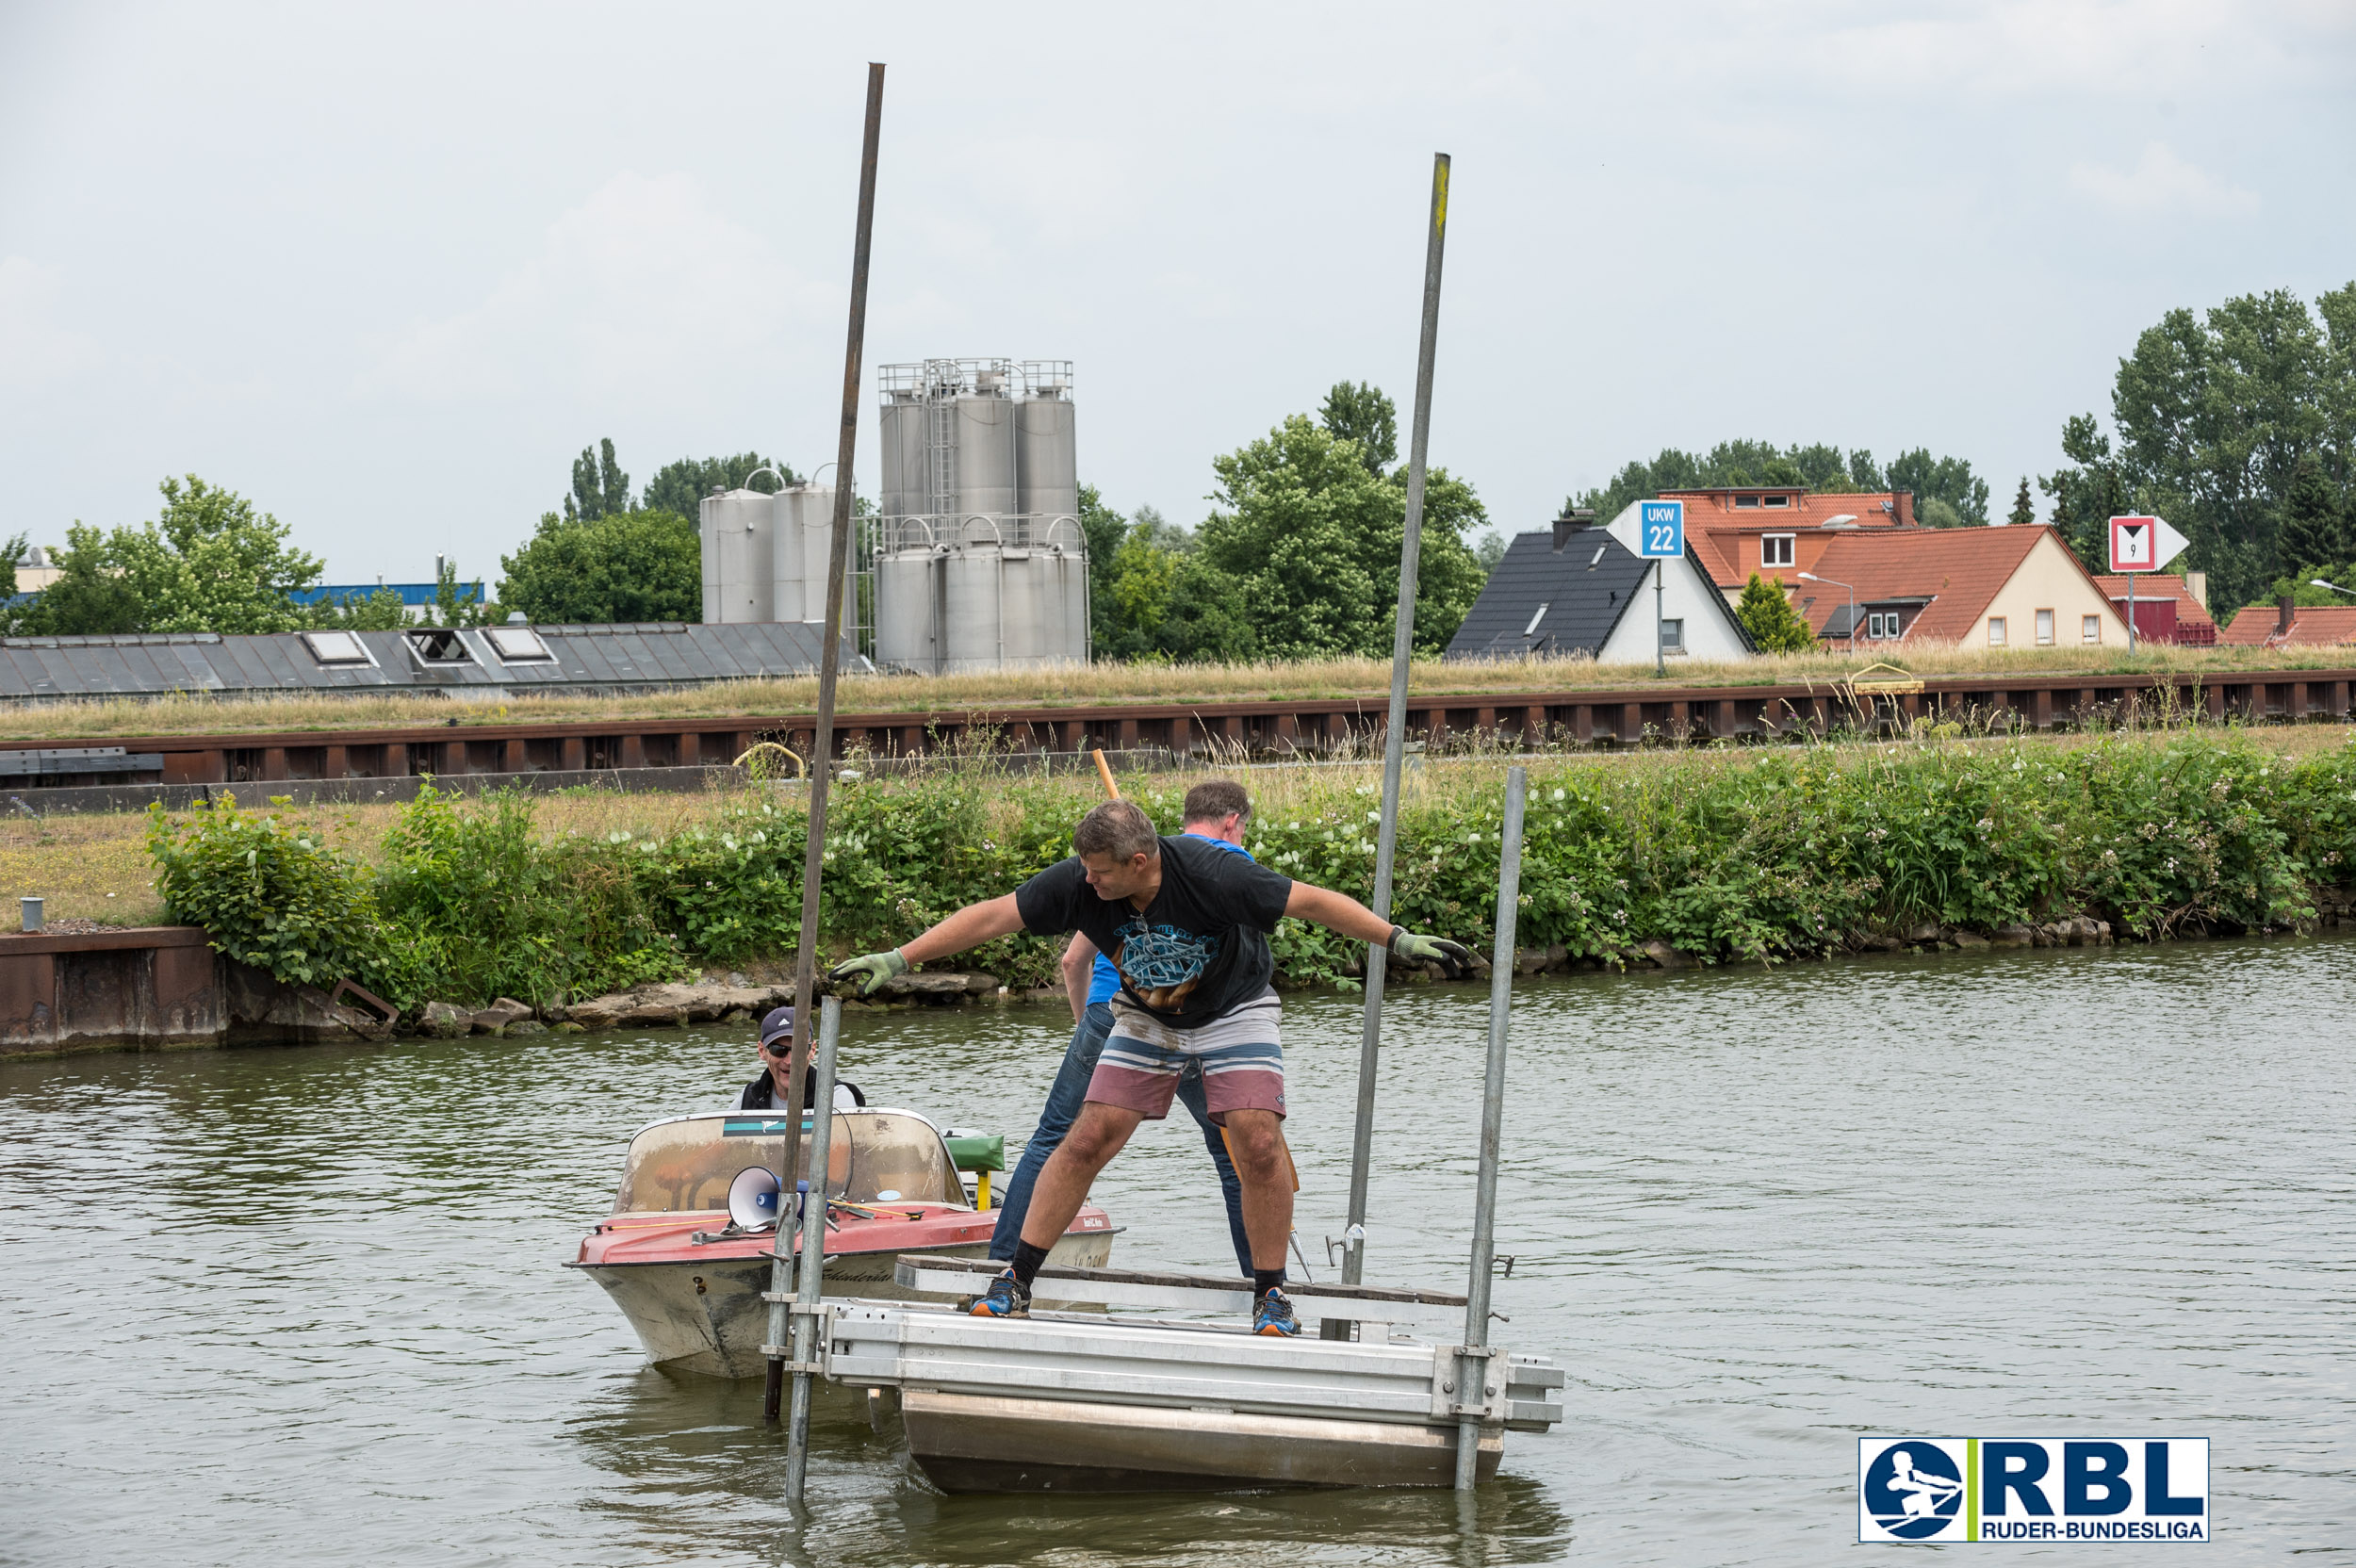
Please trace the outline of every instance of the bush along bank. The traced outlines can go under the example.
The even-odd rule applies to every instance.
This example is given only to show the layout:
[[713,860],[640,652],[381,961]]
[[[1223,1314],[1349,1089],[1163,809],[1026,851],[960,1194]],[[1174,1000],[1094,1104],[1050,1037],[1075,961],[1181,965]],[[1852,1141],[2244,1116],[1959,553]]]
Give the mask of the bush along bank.
[[[1532,768],[1519,923],[1523,949],[1569,962],[1765,962],[1947,939],[2085,940],[2108,931],[2137,939],[2301,928],[2344,908],[2356,875],[2356,743],[2294,762],[2231,735],[2186,733],[2165,742],[2124,736],[2065,750],[2044,743],[1827,746],[1759,756],[1708,751],[1638,769],[1575,762]],[[245,812],[230,803],[151,819],[149,839],[169,914],[205,926],[224,953],[293,982],[327,985],[347,974],[417,1016],[430,1000],[469,1008],[512,996],[545,1013],[579,1000],[681,980],[707,967],[776,965],[797,945],[804,818],[797,806],[756,791],[668,835],[542,836],[520,794],[461,803],[428,788],[366,857],[285,808]],[[1071,829],[1096,795],[1074,785],[970,774],[847,781],[835,792],[821,918],[830,956],[899,943],[962,904],[1001,893],[1067,853]],[[1393,917],[1488,951],[1501,841],[1502,782],[1494,767],[1428,767],[1402,808]],[[1366,898],[1371,891],[1380,791],[1342,776],[1301,773],[1268,780],[1249,847],[1271,868]],[[1274,941],[1280,985],[1351,984],[1364,952],[1320,928],[1284,922]],[[1058,943],[1016,936],[959,959],[1019,990],[1053,985]],[[1164,828],[1175,829],[1181,787],[1133,792]]]

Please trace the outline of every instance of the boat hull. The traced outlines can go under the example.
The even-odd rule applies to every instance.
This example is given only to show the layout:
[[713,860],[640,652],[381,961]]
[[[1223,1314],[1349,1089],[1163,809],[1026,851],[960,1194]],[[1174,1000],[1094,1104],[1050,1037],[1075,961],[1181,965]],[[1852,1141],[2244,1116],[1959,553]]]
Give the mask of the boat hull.
[[[707,1256],[688,1261],[575,1264],[607,1292],[639,1338],[649,1363],[669,1371],[725,1379],[763,1377],[769,1316],[763,1295],[771,1285],[773,1258],[765,1251],[739,1256]],[[888,1251],[829,1252],[825,1259],[826,1294],[889,1299],[915,1298],[893,1282],[894,1262],[903,1251],[977,1259],[987,1256],[989,1242],[987,1237],[931,1247],[899,1247]],[[1051,1251],[1049,1263],[1059,1267],[1102,1267],[1108,1258],[1114,1233],[1107,1229],[1065,1234]]]

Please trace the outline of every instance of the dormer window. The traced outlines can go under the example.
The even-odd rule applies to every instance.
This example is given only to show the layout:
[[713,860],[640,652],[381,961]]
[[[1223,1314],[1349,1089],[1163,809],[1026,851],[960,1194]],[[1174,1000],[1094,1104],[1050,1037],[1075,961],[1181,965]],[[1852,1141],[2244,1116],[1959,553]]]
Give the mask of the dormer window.
[[1755,508],[1760,504],[1760,497],[1754,495],[1738,495],[1733,499],[1733,504],[1738,508]]
[[1760,562],[1762,568],[1790,567],[1794,565],[1795,535],[1788,533],[1770,533],[1762,536],[1760,544]]
[[1783,495],[1773,495],[1761,498],[1760,504],[1769,508],[1782,508],[1789,505],[1791,498]]

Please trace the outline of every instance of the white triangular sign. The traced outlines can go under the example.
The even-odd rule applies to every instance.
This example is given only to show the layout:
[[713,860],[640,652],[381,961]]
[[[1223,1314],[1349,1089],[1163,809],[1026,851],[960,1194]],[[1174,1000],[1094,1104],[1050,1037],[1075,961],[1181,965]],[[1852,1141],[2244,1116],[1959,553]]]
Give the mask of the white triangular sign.
[[2163,519],[2154,517],[2152,521],[2153,536],[2151,558],[2154,567],[2164,567],[2189,547],[2189,540]]

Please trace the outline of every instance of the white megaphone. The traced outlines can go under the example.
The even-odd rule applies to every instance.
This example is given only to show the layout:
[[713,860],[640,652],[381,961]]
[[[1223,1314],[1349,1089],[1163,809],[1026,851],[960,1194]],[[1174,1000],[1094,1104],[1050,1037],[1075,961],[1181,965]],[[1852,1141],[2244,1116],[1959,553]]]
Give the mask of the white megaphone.
[[741,1230],[749,1231],[772,1228],[778,1222],[780,1184],[775,1172],[759,1166],[744,1168],[732,1181],[728,1193],[728,1210],[732,1223]]

